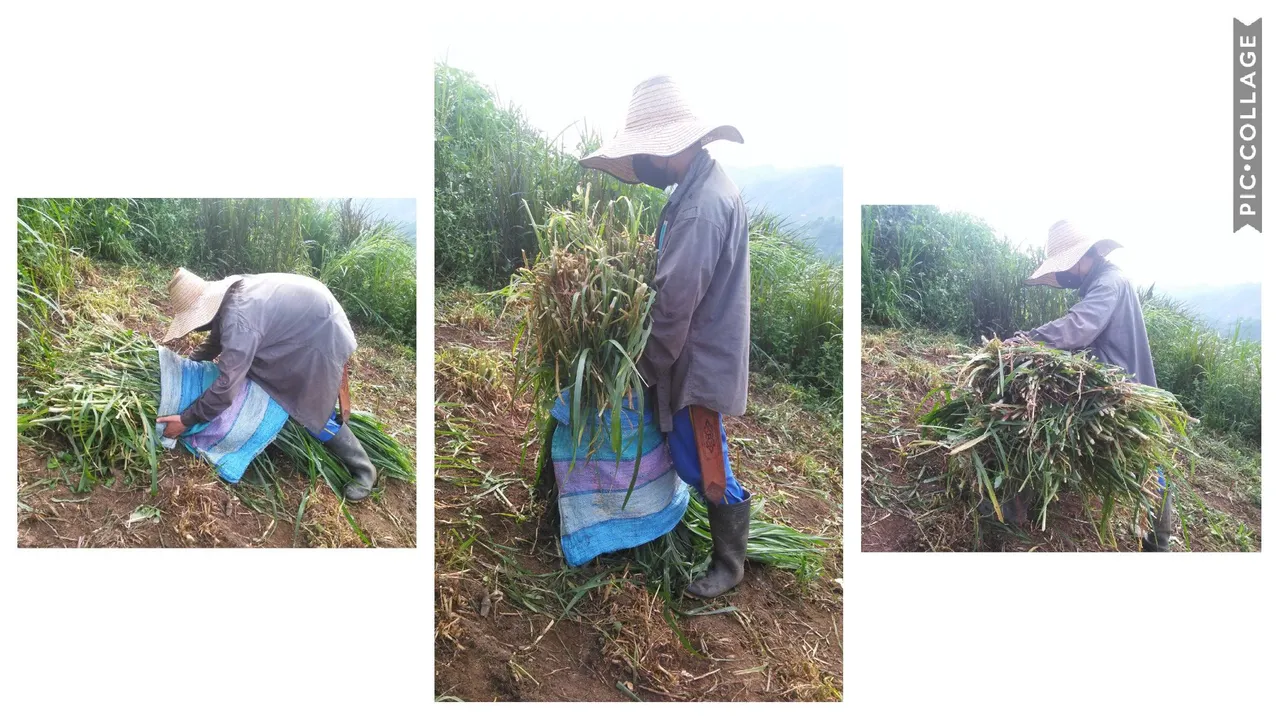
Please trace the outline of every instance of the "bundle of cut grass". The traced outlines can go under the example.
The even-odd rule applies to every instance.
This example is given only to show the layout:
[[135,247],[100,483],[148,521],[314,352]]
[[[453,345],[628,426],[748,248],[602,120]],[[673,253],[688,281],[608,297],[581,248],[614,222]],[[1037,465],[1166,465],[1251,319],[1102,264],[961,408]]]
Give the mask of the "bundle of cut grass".
[[921,418],[923,446],[947,451],[948,476],[989,499],[999,520],[1004,521],[1001,505],[1030,487],[1041,531],[1046,527],[1048,507],[1068,491],[1102,500],[1101,532],[1114,540],[1109,522],[1117,505],[1132,510],[1135,520],[1159,501],[1154,479],[1157,466],[1172,470],[1177,449],[1184,449],[1189,418],[1175,397],[1168,392],[1130,381],[1121,369],[1094,362],[1082,353],[1067,353],[1032,343],[1004,345],[996,338],[959,362],[955,382],[933,390],[925,401],[940,393],[944,399]]
[[[125,328],[82,325],[72,330],[66,338],[68,353],[64,356],[60,376],[27,400],[19,402],[19,432],[43,430],[65,440],[81,467],[80,492],[119,473],[128,483],[148,471],[154,488],[156,482],[158,438],[154,431],[160,388],[158,347],[146,336]],[[348,470],[302,427],[290,419],[273,443],[296,467],[314,477],[322,477],[338,493],[350,478]],[[370,415],[353,412],[349,424],[381,475],[409,482],[414,480],[413,457]],[[264,454],[253,461],[259,474],[270,470]]]
[[651,330],[650,312],[655,293],[649,284],[655,272],[656,254],[652,238],[642,235],[638,227],[643,210],[624,197],[601,205],[591,203],[589,185],[577,197],[581,210],[549,210],[546,223],[537,227],[540,253],[536,261],[519,270],[508,289],[510,300],[519,301],[525,313],[517,339],[521,367],[540,402],[544,417],[558,396],[566,392],[573,436],[597,448],[607,427],[614,452],[620,451],[622,411],[626,405],[644,413],[644,384],[637,366]]
[[[338,494],[351,479],[350,472],[344,464],[330,452],[302,426],[292,419],[282,428],[272,445],[281,451],[297,467],[312,477],[322,478]],[[369,413],[353,411],[348,422],[353,433],[361,442],[380,477],[391,478],[406,482],[414,482],[414,461],[408,451],[387,432],[387,428]],[[263,460],[261,455],[255,462]]]
[[80,324],[63,340],[74,353],[63,355],[58,375],[28,398],[19,400],[19,433],[43,428],[63,438],[81,467],[81,476],[77,490],[84,493],[95,483],[108,481],[118,469],[126,479],[137,477],[145,468],[155,483],[158,440],[153,432],[160,389],[159,361],[156,347],[150,339],[127,329]]

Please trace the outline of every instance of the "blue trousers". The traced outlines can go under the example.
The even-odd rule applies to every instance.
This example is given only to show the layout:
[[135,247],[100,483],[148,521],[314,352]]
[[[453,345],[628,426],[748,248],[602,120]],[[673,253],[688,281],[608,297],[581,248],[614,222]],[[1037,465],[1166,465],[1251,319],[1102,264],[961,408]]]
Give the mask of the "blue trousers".
[[312,432],[308,429],[308,433],[313,437],[323,443],[328,441],[334,437],[341,429],[341,423],[339,422],[336,410],[327,422],[322,432],[318,433]]
[[[687,407],[678,411],[672,418],[673,430],[667,435],[668,447],[677,473],[683,481],[692,486],[705,501],[705,496],[702,491],[702,474],[694,431],[690,416],[690,411]],[[730,464],[727,439],[722,418],[720,418],[721,443],[726,481],[725,485],[724,504],[732,504],[742,502],[747,498],[747,494],[733,475]]]

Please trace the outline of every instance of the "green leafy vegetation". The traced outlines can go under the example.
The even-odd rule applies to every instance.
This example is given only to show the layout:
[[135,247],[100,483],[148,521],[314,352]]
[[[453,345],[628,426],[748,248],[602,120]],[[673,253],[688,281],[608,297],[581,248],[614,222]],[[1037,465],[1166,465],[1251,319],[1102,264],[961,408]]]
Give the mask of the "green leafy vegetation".
[[466,72],[438,63],[435,69],[435,269],[437,286],[468,284],[490,291],[504,286],[526,257],[538,254],[537,226],[545,224],[548,210],[568,207],[582,184],[593,183],[593,195],[604,202],[626,196],[645,209],[641,225],[652,229],[663,204],[663,193],[643,185],[630,186],[596,172],[587,171],[578,164],[578,158],[600,147],[599,136],[587,128],[575,152],[568,152],[560,138],[547,138],[531,125],[517,106],[501,107],[493,93]]
[[39,199],[18,200],[20,366],[35,371],[48,364],[50,323],[59,312],[59,301],[71,289],[78,261],[90,260],[187,268],[211,280],[233,274],[286,272],[310,275],[324,281],[354,319],[411,343],[416,333],[416,252],[399,225],[374,216],[368,209],[348,200],[323,203],[308,199]]
[[1244,439],[1254,446],[1260,446],[1262,414],[1261,387],[1261,342],[1246,339],[1239,331],[1229,336],[1224,335],[1195,315],[1185,304],[1157,294],[1150,289],[1143,293],[1143,309],[1158,385],[1175,393],[1194,417],[1201,419],[1206,428],[1227,432]]

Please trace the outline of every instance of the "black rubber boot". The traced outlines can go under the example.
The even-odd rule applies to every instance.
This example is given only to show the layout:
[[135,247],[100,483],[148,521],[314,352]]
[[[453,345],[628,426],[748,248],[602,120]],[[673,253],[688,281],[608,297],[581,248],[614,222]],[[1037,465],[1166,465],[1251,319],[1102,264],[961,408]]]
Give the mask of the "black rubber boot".
[[333,455],[340,459],[350,472],[352,479],[343,489],[343,494],[348,501],[359,501],[365,499],[372,491],[376,478],[376,471],[365,450],[350,429],[349,425],[344,424],[339,432],[324,444]]
[[700,597],[709,598],[720,595],[736,586],[743,578],[750,521],[750,493],[744,501],[733,504],[707,505],[713,544],[711,565],[705,575],[688,586],[687,592]]
[[[1025,526],[1029,519],[1029,512],[1033,504],[1034,499],[1029,490],[1025,490],[1001,502],[1001,515],[1005,525],[1021,527]],[[981,517],[994,520],[998,519],[989,498],[984,496],[979,502],[978,511]]]
[[1160,512],[1153,524],[1155,529],[1148,532],[1142,541],[1142,552],[1168,552],[1172,528],[1173,514],[1171,510],[1171,495],[1167,486],[1163,493],[1163,500]]

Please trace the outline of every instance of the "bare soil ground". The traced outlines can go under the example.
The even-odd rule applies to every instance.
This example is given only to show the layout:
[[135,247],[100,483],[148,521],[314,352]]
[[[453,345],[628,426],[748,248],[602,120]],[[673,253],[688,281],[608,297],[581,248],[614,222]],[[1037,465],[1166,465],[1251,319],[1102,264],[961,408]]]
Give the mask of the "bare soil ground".
[[[862,328],[861,369],[862,551],[1138,551],[1141,537],[1122,519],[1112,521],[1116,544],[1102,541],[1094,519],[1100,516],[1101,504],[1067,494],[1051,508],[1045,530],[1021,530],[977,518],[970,500],[947,488],[942,459],[935,453],[922,457],[909,445],[918,438],[917,421],[925,395],[943,379],[950,357],[965,347],[958,338],[915,331]],[[1201,457],[1192,464],[1186,457],[1173,472],[1178,529],[1172,549],[1182,551],[1249,551],[1261,549],[1261,454],[1230,439],[1201,433],[1193,437],[1193,447]]]
[[[342,514],[342,503],[324,482],[313,483],[273,449],[267,448],[281,474],[268,486],[247,475],[237,486],[222,481],[209,466],[179,448],[161,455],[158,491],[153,497],[148,484],[119,478],[82,494],[73,491],[78,475],[56,437],[18,437],[18,547],[365,547]],[[401,443],[416,449],[416,383],[414,350],[357,329],[360,345],[351,371],[353,407],[373,413],[391,428]],[[83,318],[109,318],[159,341],[167,324],[164,288],[167,272],[99,266],[87,269],[66,307],[67,323]],[[345,506],[375,547],[414,547],[416,543],[416,485],[380,479],[373,498]],[[175,351],[188,352],[197,341],[190,336],[174,344]]]
[[579,569],[568,569],[532,475],[537,447],[527,430],[530,398],[512,392],[511,330],[461,304],[436,310],[436,528],[436,690],[438,698],[472,701],[785,700],[839,700],[843,692],[842,486],[840,425],[802,409],[781,391],[755,386],[747,416],[726,420],[735,472],[754,493],[767,499],[765,513],[800,530],[834,538],[819,578],[802,585],[790,572],[750,564],[739,588],[713,601],[677,597],[669,605],[624,562],[598,559]]

